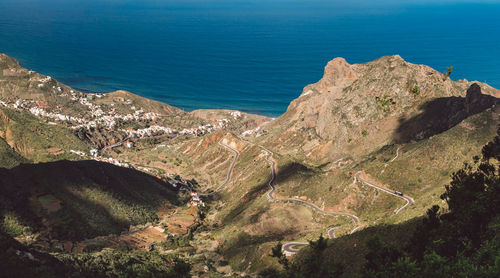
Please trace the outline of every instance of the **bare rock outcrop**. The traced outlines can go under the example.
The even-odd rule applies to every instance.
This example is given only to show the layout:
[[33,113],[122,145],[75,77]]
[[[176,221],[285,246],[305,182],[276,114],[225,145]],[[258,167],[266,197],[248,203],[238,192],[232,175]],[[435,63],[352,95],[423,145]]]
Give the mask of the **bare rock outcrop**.
[[[374,61],[362,64],[348,64],[344,58],[335,58],[326,65],[323,78],[316,83],[306,86],[301,95],[290,104],[285,114],[264,126],[269,132],[265,141],[268,145],[277,148],[283,153],[291,153],[315,160],[324,161],[349,156],[355,156],[372,151],[382,146],[396,142],[403,137],[407,140],[417,140],[412,131],[410,136],[400,136],[399,132],[406,119],[413,119],[423,113],[428,104],[437,99],[432,108],[438,111],[437,115],[443,118],[443,111],[453,111],[442,125],[447,128],[471,113],[478,113],[495,103],[500,91],[482,83],[464,80],[454,81],[428,66],[408,63],[398,55],[381,57]],[[456,105],[453,109],[444,109],[436,106],[447,105]],[[425,119],[433,119],[431,115]],[[484,98],[484,94],[490,95]]]

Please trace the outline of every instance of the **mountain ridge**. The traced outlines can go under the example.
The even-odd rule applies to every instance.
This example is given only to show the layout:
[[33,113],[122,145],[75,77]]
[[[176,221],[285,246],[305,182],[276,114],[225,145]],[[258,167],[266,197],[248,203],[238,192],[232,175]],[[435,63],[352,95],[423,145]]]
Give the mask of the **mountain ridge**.
[[[44,76],[24,70],[16,61],[4,57],[0,65],[0,98],[1,102],[0,137],[6,142],[5,155],[13,159],[6,173],[25,171],[28,178],[34,170],[44,180],[43,168],[54,181],[60,181],[49,165],[66,167],[83,178],[67,177],[69,187],[95,187],[100,190],[83,190],[83,198],[102,198],[96,203],[114,213],[129,205],[125,197],[115,198],[99,191],[108,185],[107,168],[115,180],[122,180],[116,192],[131,186],[141,204],[137,209],[147,212],[147,218],[155,224],[144,228],[132,210],[125,209],[133,229],[127,234],[117,235],[126,225],[112,225],[96,233],[84,227],[86,234],[70,237],[92,244],[88,249],[72,248],[76,252],[93,252],[95,248],[121,248],[117,242],[145,237],[146,244],[140,245],[191,258],[198,272],[203,266],[198,257],[217,260],[217,270],[226,273],[255,271],[276,263],[266,255],[277,241],[308,241],[325,231],[333,231],[339,238],[355,229],[351,220],[317,213],[310,207],[333,213],[354,215],[362,224],[355,231],[377,225],[399,223],[421,216],[428,206],[436,203],[448,176],[492,137],[498,124],[498,90],[482,83],[449,80],[449,76],[425,66],[408,63],[398,56],[386,56],[369,63],[349,65],[344,58],[335,58],[327,64],[322,79],[305,87],[302,93],[279,118],[273,119],[232,110],[204,109],[188,112],[123,91],[100,94],[83,94]],[[136,187],[128,183],[140,184],[140,176],[154,184],[168,181],[173,191],[165,194],[182,201],[174,202],[167,208],[151,208],[139,194],[149,195],[155,187]],[[390,194],[383,194],[356,178],[359,172],[370,177],[370,181],[394,192],[413,197],[416,201],[395,215],[394,211],[402,206],[401,201]],[[57,200],[71,200],[57,191],[35,197],[51,209],[61,209]],[[268,196],[271,163],[275,177],[272,195],[279,199],[299,200],[312,206],[297,206],[297,202],[269,202]],[[25,226],[14,225],[17,213],[10,212],[2,215],[12,231],[23,232]],[[44,241],[62,250],[60,239],[53,236]],[[74,167],[83,163],[96,171],[78,172]],[[130,179],[124,180],[115,175],[115,171],[133,173]],[[217,189],[221,189],[205,196],[199,193]],[[12,155],[12,151],[24,154],[18,157]],[[92,217],[76,218],[93,221]]]
[[[426,102],[436,98],[465,97],[467,89],[475,83],[480,87],[479,93],[499,97],[500,91],[482,83],[463,80],[453,81],[446,75],[424,65],[417,65],[406,62],[399,55],[383,57],[368,63],[349,65],[344,58],[334,58],[325,67],[324,75],[318,82],[306,86],[300,96],[291,102],[286,112],[275,120],[267,124],[264,129],[282,129],[279,133],[283,138],[272,138],[268,144],[273,145],[280,143],[283,147],[300,148],[299,143],[306,140],[297,140],[297,145],[292,141],[289,145],[283,141],[295,137],[298,132],[304,132],[318,144],[302,146],[306,155],[313,159],[314,152],[325,153],[329,159],[338,159],[341,154],[336,154],[334,149],[348,149],[356,155],[362,152],[371,152],[378,146],[394,143],[394,135],[402,121],[418,114]],[[370,142],[363,140],[370,133]],[[491,100],[489,104],[493,105],[498,100]],[[320,161],[325,155],[319,155]]]

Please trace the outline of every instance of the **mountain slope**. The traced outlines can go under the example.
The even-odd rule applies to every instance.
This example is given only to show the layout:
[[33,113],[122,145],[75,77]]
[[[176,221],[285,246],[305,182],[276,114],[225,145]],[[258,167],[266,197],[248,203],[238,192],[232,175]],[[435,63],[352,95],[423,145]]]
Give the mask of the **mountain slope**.
[[[327,64],[323,78],[316,83],[305,87],[301,96],[292,102],[285,113],[263,128],[270,133],[262,141],[269,147],[276,146],[280,152],[291,153],[315,161],[335,160],[347,155],[358,156],[375,150],[384,145],[421,139],[443,131],[456,124],[469,115],[488,108],[497,101],[495,98],[478,94],[478,92],[496,97],[500,96],[500,91],[478,82],[479,88],[474,86],[470,94],[472,98],[466,97],[467,91],[474,83],[463,80],[453,81],[446,76],[427,66],[410,64],[397,55],[384,57],[368,63],[351,65],[341,58],[336,58]],[[441,124],[429,127],[425,125],[435,120],[440,120]],[[473,105],[477,108],[465,111],[468,105]],[[414,116],[424,114],[424,118],[417,120]]]
[[116,234],[128,229],[130,225],[144,224],[158,220],[157,211],[161,208],[166,208],[179,204],[177,193],[173,191],[170,185],[154,177],[135,170],[115,166],[110,164],[93,161],[58,161],[49,163],[29,164],[23,164],[11,169],[0,169],[0,205],[2,216],[2,229],[13,235],[35,235],[35,241],[65,240],[74,241],[112,233]]
[[451,176],[451,180],[445,188],[445,192],[441,197],[443,203],[428,208],[426,216],[397,225],[376,226],[355,234],[332,240],[320,248],[312,245],[299,253],[294,259],[290,270],[281,276],[286,277],[295,277],[314,273],[313,277],[322,277],[318,274],[341,270],[344,275],[335,275],[339,277],[446,277],[454,276],[473,277],[496,277],[500,272],[500,266],[498,266],[500,241],[499,234],[500,214],[498,197],[500,190],[500,170],[498,166],[500,154],[500,127],[496,137],[475,154],[474,162],[465,165]]
[[26,158],[34,162],[47,161],[51,161],[59,159],[67,159],[76,157],[69,152],[73,150],[88,151],[89,147],[87,143],[81,141],[72,131],[60,126],[52,125],[41,121],[34,116],[24,111],[17,111],[6,108],[0,107],[0,137],[9,144],[12,149]]
[[[126,231],[130,226],[152,222],[160,240],[164,240],[163,228],[172,234],[168,241],[153,247],[185,255],[198,263],[218,259],[222,268],[222,255],[235,270],[253,272],[277,263],[268,254],[276,242],[306,241],[317,238],[320,233],[341,236],[357,230],[363,236],[376,225],[400,224],[397,232],[414,226],[401,224],[423,215],[428,207],[439,203],[444,184],[450,182],[449,174],[456,170],[494,136],[499,121],[498,90],[478,82],[456,81],[426,66],[408,63],[398,56],[384,57],[365,64],[350,65],[340,57],[327,64],[324,77],[317,83],[306,86],[301,96],[291,103],[286,113],[274,120],[230,110],[197,110],[189,113],[122,91],[105,94],[85,94],[77,92],[41,75],[23,70],[14,60],[1,56],[4,65],[0,79],[0,97],[7,102],[0,112],[0,136],[11,148],[5,148],[6,155],[15,156],[13,150],[34,163],[66,159],[82,159],[70,150],[86,152],[94,148],[98,151],[96,159],[107,161],[111,157],[132,167],[170,179],[185,180],[183,188],[209,194],[193,194],[193,200],[201,197],[206,207],[198,208],[202,203],[188,202],[189,208],[172,209],[190,194],[178,194],[158,179],[140,172],[93,161],[59,161],[47,163],[17,165],[23,157],[16,157],[6,165],[13,169],[0,169],[2,229],[21,241],[42,247],[60,249],[76,241],[98,243],[105,236]],[[400,194],[415,201],[401,209],[404,204]],[[66,113],[77,118],[48,114],[39,111]],[[109,244],[96,246],[110,246],[119,235],[105,238]],[[166,222],[157,226],[158,212]],[[181,239],[178,230],[186,231],[188,236]],[[68,261],[88,260],[83,256]],[[353,216],[360,221],[355,223],[346,214]],[[270,197],[271,179],[274,190]]]
[[11,168],[23,163],[27,162],[27,160],[11,148],[4,139],[0,138],[0,168]]
[[[302,96],[293,102],[285,114],[262,126],[262,130],[249,135],[218,135],[240,153],[231,178],[225,188],[218,193],[212,206],[210,223],[217,227],[213,232],[224,244],[224,253],[234,268],[256,270],[271,263],[265,255],[275,241],[298,241],[311,240],[334,227],[337,236],[349,233],[355,226],[349,218],[322,215],[296,203],[269,202],[268,196],[270,173],[269,162],[260,144],[270,150],[277,165],[276,191],[277,198],[291,198],[312,204],[327,212],[350,213],[360,218],[360,230],[375,225],[401,223],[424,214],[428,207],[440,202],[439,197],[443,191],[443,184],[449,182],[449,174],[456,170],[494,136],[499,120],[498,91],[485,84],[462,81],[455,82],[426,66],[410,64],[397,57],[387,57],[362,65],[349,65],[339,58],[327,65],[325,76],[320,82],[306,87]],[[198,177],[191,172],[201,169],[227,167],[230,156],[213,141],[205,137],[171,145],[167,149],[181,151],[185,157],[179,171]],[[354,176],[361,171],[364,177],[392,192],[400,191],[414,199],[415,203],[395,214],[404,204],[401,199],[368,186]],[[222,180],[224,172],[216,176]],[[202,182],[201,189],[208,187]]]

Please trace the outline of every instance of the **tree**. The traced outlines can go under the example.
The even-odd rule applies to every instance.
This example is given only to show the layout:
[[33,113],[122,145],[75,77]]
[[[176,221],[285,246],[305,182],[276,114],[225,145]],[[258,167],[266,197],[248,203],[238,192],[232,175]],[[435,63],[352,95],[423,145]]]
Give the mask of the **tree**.
[[443,80],[446,80],[451,74],[453,70],[453,66],[449,66],[445,68],[447,69],[444,73],[443,72],[444,76]]
[[311,240],[309,240],[309,245],[313,250],[321,252],[322,251],[327,248],[327,242],[328,240],[324,238],[322,234],[321,233],[317,241]]
[[282,251],[282,244],[280,241],[274,248],[273,246],[271,252],[270,256],[273,257],[278,258],[278,262],[286,269],[290,268],[289,267],[289,262],[285,255]]
[[498,135],[482,149],[483,158],[474,157],[471,164],[465,163],[463,168],[452,174],[451,184],[445,186],[445,191],[441,197],[448,205],[448,209],[440,213],[440,206],[434,206],[428,210],[427,215],[416,229],[411,241],[405,246],[391,246],[374,237],[367,241],[368,252],[364,269],[364,277],[500,277],[500,170],[498,157],[500,156],[500,127]]
[[173,271],[175,275],[175,277],[190,277],[189,273],[190,273],[192,267],[191,264],[188,263],[181,259],[177,258],[174,259],[174,264]]

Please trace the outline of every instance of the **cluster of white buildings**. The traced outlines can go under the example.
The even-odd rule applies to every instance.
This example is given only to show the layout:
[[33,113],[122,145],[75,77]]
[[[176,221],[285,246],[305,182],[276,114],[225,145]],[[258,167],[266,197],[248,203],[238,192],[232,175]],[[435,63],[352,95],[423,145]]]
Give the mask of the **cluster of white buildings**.
[[[41,83],[37,84],[38,89],[39,88],[42,88],[45,84],[51,81],[53,79],[49,76],[44,77],[46,78],[39,79],[35,81],[37,81]],[[31,81],[33,81],[31,77],[30,80]],[[29,72],[32,73],[32,71]]]
[[[100,105],[89,101],[96,98],[102,98],[104,94],[84,94],[70,89],[68,93],[59,87],[52,86],[59,91],[59,96],[64,97],[69,97],[73,100],[88,108],[88,113],[81,117],[62,114],[53,110],[49,110],[46,102],[41,101],[17,99],[15,102],[10,104],[0,100],[0,105],[18,110],[26,110],[38,117],[48,118],[55,121],[49,124],[57,124],[54,122],[70,122],[72,129],[104,127],[110,129],[114,128],[118,121],[135,121],[156,120],[159,118],[159,114],[152,112],[146,112],[133,106],[129,107],[135,112],[125,115],[117,114],[115,108],[111,108],[105,113]],[[152,125],[146,128],[122,130],[131,138],[141,138],[166,134],[200,136],[226,127],[231,120],[223,118],[214,123],[207,124],[196,127],[178,130],[163,126],[157,125]],[[54,79],[48,76],[37,80],[42,85]],[[229,114],[235,119],[242,117],[241,111],[234,111]],[[118,97],[124,104],[132,104],[132,101]],[[109,105],[114,107],[114,102],[109,103]],[[126,146],[132,147],[133,143]],[[96,158],[96,153],[91,155]],[[120,163],[113,163],[117,165]]]
[[258,134],[261,129],[261,127],[257,127],[257,128],[249,130],[247,130],[241,133],[242,136],[250,135],[254,134]]
[[222,118],[224,119],[217,120],[217,122],[213,124],[207,124],[202,126],[198,126],[197,128],[184,129],[178,133],[181,135],[202,135],[224,128],[229,123],[228,119]]
[[[73,91],[71,91],[72,99],[75,100],[89,108],[92,119],[89,119],[62,114],[57,112],[48,112],[44,107],[33,100],[27,100],[17,99],[13,104],[9,104],[3,101],[0,101],[0,105],[2,106],[16,109],[27,110],[32,114],[38,117],[43,117],[52,119],[56,121],[68,121],[78,125],[72,126],[73,130],[81,127],[90,128],[99,126],[103,126],[109,128],[113,128],[116,124],[117,120],[129,121],[136,120],[136,121],[143,120],[154,120],[159,118],[158,114],[151,112],[144,113],[143,110],[138,110],[133,113],[135,114],[129,114],[125,115],[115,114],[115,110],[113,109],[106,114],[102,109],[100,105],[96,105],[88,101],[87,98],[77,96]],[[163,128],[168,131],[170,128]]]
[[141,137],[151,136],[160,133],[171,134],[178,133],[177,131],[170,128],[157,125],[153,125],[147,128],[139,129],[133,130],[135,129],[122,130],[126,132],[128,136],[132,138],[136,137],[143,138]]
[[190,199],[191,205],[196,206],[205,206],[204,202],[200,199],[197,193],[193,191],[192,190],[190,194],[191,196],[191,201]]
[[53,119],[57,121],[70,121],[76,123],[84,124],[88,122],[84,119],[72,116],[70,116],[58,113],[48,112],[44,109],[36,106],[32,106],[34,107],[29,108],[29,112],[34,115],[38,117],[44,117]]
[[216,123],[212,124],[208,124],[200,126],[194,128],[184,129],[180,131],[171,128],[158,125],[153,125],[147,128],[139,129],[133,130],[135,129],[121,130],[126,132],[129,137],[134,138],[134,137],[141,138],[147,137],[155,135],[165,134],[184,135],[193,135],[198,136],[213,132],[219,129],[226,127],[230,120],[224,119],[220,119]]
[[240,118],[242,115],[240,111],[234,111],[230,113],[233,118],[236,119]]
[[[113,164],[117,166],[128,168],[134,168],[128,163],[119,161],[119,160],[113,158],[107,157],[103,157],[99,155],[97,150],[96,149],[92,149],[91,151],[90,149],[90,159],[98,161],[105,162]],[[70,150],[70,152],[83,158],[83,157],[87,157],[87,154],[85,152],[76,150]]]

